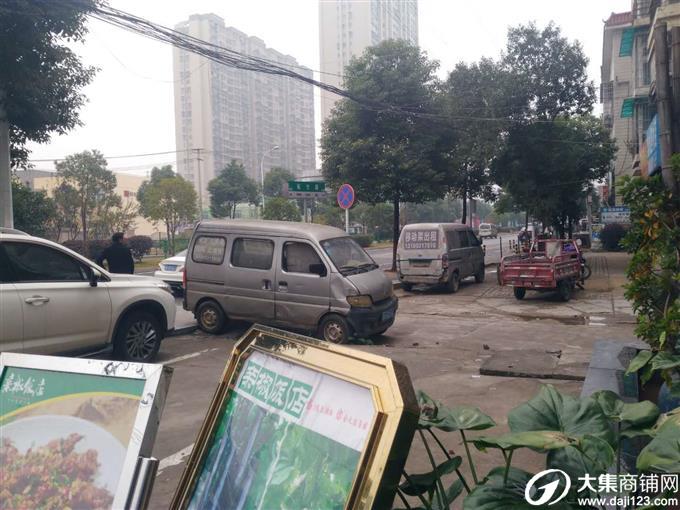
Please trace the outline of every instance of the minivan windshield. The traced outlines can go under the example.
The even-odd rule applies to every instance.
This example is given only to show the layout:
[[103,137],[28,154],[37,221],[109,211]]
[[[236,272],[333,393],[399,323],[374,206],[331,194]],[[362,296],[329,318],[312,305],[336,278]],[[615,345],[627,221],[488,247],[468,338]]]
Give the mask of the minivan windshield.
[[344,275],[356,274],[362,272],[368,272],[379,267],[373,260],[359,245],[355,240],[349,237],[340,237],[322,241],[320,243],[325,252],[330,258],[338,270]]

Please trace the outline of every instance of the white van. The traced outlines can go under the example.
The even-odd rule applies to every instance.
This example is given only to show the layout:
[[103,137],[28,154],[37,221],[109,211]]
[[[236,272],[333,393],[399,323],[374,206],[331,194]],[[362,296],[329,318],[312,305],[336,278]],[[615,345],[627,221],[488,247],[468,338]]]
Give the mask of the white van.
[[405,225],[401,233],[397,249],[398,276],[404,290],[410,291],[414,284],[444,285],[451,292],[456,292],[462,279],[473,275],[478,283],[484,282],[485,271],[483,245],[470,227],[464,224],[446,223],[422,223]]

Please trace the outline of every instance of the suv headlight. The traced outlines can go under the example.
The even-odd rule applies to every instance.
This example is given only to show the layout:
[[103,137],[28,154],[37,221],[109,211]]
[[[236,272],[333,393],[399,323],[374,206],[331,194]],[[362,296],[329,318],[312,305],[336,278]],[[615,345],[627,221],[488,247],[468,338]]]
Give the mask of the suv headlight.
[[164,282],[159,282],[155,285],[159,288],[166,291],[171,294],[172,294],[172,291],[171,286]]
[[373,303],[371,296],[367,295],[358,295],[356,296],[348,296],[347,301],[351,306],[358,307],[372,307]]

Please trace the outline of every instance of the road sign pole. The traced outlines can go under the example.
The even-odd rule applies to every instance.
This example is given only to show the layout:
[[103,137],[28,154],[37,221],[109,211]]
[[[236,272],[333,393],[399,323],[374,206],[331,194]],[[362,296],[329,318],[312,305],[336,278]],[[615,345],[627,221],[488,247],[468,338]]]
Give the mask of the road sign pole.
[[345,209],[345,230],[349,235],[349,209]]

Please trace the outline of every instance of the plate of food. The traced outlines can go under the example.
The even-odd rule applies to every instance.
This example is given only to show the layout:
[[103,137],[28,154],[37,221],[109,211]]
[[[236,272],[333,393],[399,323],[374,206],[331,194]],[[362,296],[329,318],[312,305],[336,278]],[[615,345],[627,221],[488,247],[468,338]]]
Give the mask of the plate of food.
[[3,495],[11,495],[12,508],[36,508],[40,507],[94,509],[111,508],[126,455],[126,450],[119,440],[104,428],[90,421],[75,417],[59,415],[43,415],[16,420],[1,427],[0,442],[0,462],[3,466],[3,474],[0,478],[0,507],[4,508]]

